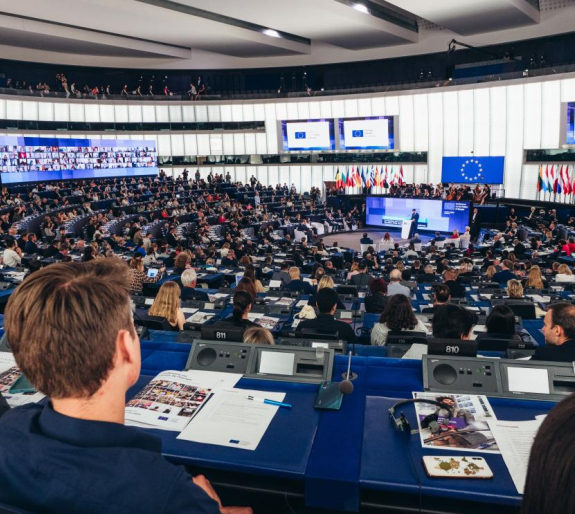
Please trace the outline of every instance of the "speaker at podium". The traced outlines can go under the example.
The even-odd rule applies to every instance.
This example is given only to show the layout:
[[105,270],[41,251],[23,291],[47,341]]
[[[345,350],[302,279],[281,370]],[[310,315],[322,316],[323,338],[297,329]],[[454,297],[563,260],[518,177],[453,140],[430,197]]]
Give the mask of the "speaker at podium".
[[409,219],[410,220],[403,220],[402,224],[401,237],[403,239],[408,239],[412,224],[413,220]]

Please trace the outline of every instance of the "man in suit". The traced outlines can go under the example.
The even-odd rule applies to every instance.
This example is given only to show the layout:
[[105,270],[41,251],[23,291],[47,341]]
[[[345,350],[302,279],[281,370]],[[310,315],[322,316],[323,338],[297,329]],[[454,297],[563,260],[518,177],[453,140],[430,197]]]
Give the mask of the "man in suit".
[[177,228],[173,227],[169,230],[169,232],[166,238],[166,241],[170,247],[175,248],[179,245],[179,242],[176,235],[176,229]]
[[408,239],[412,239],[417,231],[418,227],[419,214],[416,209],[413,209],[412,212],[411,218],[412,222],[408,237]]
[[273,273],[271,280],[277,280],[281,281],[283,287],[291,282],[291,278],[289,274],[289,264],[286,262],[282,262],[280,266],[280,270]]
[[480,231],[481,217],[477,208],[474,208],[472,216],[470,230],[471,228],[470,233],[472,240],[476,240],[478,236]]
[[283,287],[284,290],[295,291],[299,291],[304,293],[302,294],[307,294],[311,295],[314,293],[314,289],[311,284],[301,279],[300,270],[296,266],[289,268],[289,273],[291,281]]
[[518,239],[515,239],[513,242],[514,246],[514,250],[513,250],[517,258],[522,258],[526,252],[526,248],[524,244]]
[[196,289],[197,281],[197,275],[194,269],[186,269],[181,275],[181,299],[186,300],[195,299],[193,300],[209,301],[208,294],[200,290]]
[[560,362],[575,362],[575,306],[567,303],[559,303],[550,305],[544,319],[544,324],[543,331],[546,342],[546,346],[541,346],[537,348],[531,360],[553,361]]
[[373,244],[373,239],[369,238],[367,233],[363,233],[363,235],[361,239],[360,240],[360,244],[371,245]]
[[465,287],[460,284],[456,281],[458,275],[456,270],[452,268],[448,268],[444,273],[444,285],[448,287],[450,291],[450,295],[455,298],[465,298]]
[[396,294],[402,294],[410,299],[410,289],[404,285],[400,284],[402,278],[400,270],[395,269],[390,272],[390,282],[387,289],[387,295],[388,297],[392,296]]
[[362,261],[359,265],[359,273],[351,277],[350,284],[355,286],[359,288],[368,286],[372,278],[367,272],[368,267],[366,262]]
[[418,283],[430,283],[437,282],[438,278],[436,274],[435,274],[433,270],[433,266],[431,264],[427,264],[424,269],[424,273],[417,276],[417,279]]
[[497,282],[500,284],[506,284],[510,280],[517,279],[517,276],[511,272],[511,268],[513,267],[513,263],[509,260],[505,259],[501,264],[502,270],[498,272],[493,275],[493,281]]

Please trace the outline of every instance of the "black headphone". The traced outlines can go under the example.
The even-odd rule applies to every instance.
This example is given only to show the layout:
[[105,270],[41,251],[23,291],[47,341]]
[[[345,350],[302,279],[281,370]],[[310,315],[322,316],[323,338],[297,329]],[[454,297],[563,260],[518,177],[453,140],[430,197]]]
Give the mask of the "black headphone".
[[[416,434],[421,431],[417,429],[412,430],[409,422],[406,418],[403,412],[401,412],[399,418],[395,417],[395,410],[399,407],[407,404],[416,403],[423,403],[438,406],[448,412],[447,418],[453,418],[453,408],[439,401],[424,399],[409,399],[398,402],[391,407],[388,411],[391,419],[399,430],[407,433],[408,434]],[[421,422],[421,430],[429,428],[432,434],[439,432],[440,428],[438,421],[439,414],[436,412],[425,417]]]

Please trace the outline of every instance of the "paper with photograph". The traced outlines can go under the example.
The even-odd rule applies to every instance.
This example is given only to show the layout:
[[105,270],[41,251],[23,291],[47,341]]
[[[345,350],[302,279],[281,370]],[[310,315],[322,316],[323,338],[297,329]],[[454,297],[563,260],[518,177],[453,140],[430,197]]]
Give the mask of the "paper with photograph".
[[181,431],[213,392],[222,387],[233,387],[243,375],[236,374],[191,370],[186,372],[172,371],[166,371],[161,373],[151,381],[127,403],[125,413],[126,424],[128,425],[177,431]]
[[[439,401],[451,407],[451,418],[448,411],[432,404],[416,403],[415,407],[422,445],[424,448],[492,453],[500,453],[494,437],[487,422],[497,419],[493,410],[486,396],[458,394],[425,393],[413,392],[413,398]],[[422,429],[422,422],[426,419],[439,422],[440,430],[433,435],[429,427]]]
[[22,373],[16,364],[13,354],[8,352],[0,352],[0,391],[11,408],[30,403],[36,403],[46,396],[39,392],[11,394],[9,390],[20,377]]

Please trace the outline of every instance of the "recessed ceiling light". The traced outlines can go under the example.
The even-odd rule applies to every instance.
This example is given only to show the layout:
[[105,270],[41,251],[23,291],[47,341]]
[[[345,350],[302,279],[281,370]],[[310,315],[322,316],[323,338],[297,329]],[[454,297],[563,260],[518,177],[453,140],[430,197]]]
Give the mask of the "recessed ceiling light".
[[357,10],[366,14],[369,14],[369,9],[363,4],[361,4],[357,3],[353,5],[353,8]]
[[266,35],[271,37],[280,38],[281,36],[276,30],[270,29],[266,29],[262,32]]

